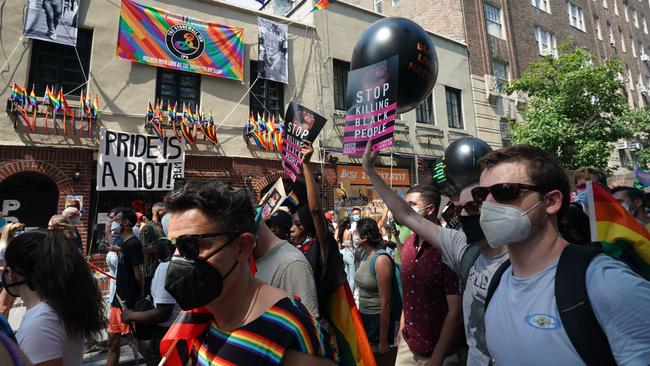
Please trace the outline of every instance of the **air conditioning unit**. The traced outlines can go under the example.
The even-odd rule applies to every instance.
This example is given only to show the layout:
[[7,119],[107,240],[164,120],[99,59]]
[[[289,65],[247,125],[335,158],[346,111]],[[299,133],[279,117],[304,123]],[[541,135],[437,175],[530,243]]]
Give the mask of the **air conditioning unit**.
[[616,42],[614,40],[610,40],[610,44],[613,48],[614,47],[616,46]]
[[547,49],[542,49],[540,53],[543,57],[544,56],[552,55],[552,50],[549,48],[545,48]]
[[494,76],[489,74],[485,74],[484,76],[485,80],[486,96],[489,100],[493,100],[497,97],[501,95],[498,89],[497,78]]
[[626,82],[625,81],[625,79],[622,74],[619,73],[618,75],[617,73],[616,80],[622,83]]
[[630,141],[619,141],[617,144],[617,149],[619,150],[623,150],[628,149],[630,145],[629,142]]
[[648,90],[646,86],[640,84],[639,83],[638,88],[641,94],[647,94]]
[[640,56],[640,60],[644,62],[646,62],[650,61],[650,56],[644,53],[643,52]]
[[641,150],[642,148],[642,144],[638,142],[633,142],[635,143],[631,143],[629,149],[632,150]]

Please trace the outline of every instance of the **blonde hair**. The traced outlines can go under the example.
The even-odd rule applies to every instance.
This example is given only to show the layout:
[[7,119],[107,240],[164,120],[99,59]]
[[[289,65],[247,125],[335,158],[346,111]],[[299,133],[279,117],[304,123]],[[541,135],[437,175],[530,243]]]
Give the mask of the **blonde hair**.
[[20,230],[24,229],[24,224],[20,223],[8,223],[3,227],[2,232],[0,235],[0,245],[4,245],[6,246],[14,237],[16,232]]

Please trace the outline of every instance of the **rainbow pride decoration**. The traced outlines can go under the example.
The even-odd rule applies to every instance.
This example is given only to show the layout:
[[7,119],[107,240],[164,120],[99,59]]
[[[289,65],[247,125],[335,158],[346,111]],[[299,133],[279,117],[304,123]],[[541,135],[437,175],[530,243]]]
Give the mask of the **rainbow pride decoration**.
[[145,117],[145,127],[150,133],[155,135],[162,141],[166,135],[166,129],[171,129],[176,137],[187,144],[196,144],[198,141],[198,131],[202,133],[204,141],[207,141],[214,145],[218,143],[216,133],[217,129],[211,109],[207,115],[202,108],[196,108],[193,112],[190,106],[184,104],[181,108],[180,113],[177,110],[178,106],[175,104],[168,103],[166,110],[163,107],[163,100],[156,100],[153,106],[149,100]]
[[243,28],[232,27],[173,13],[129,0],[122,0],[121,5],[117,51],[117,55],[124,59],[160,67],[203,74],[229,79],[244,80],[244,57]]
[[324,9],[328,7],[333,1],[334,0],[319,0],[314,6],[311,11],[312,12]]
[[284,131],[284,120],[280,117],[276,118],[272,115],[269,116],[251,112],[245,125],[243,132],[245,139],[249,141],[252,140],[258,147],[261,151],[276,152],[280,152],[282,148],[283,135]]
[[650,278],[650,233],[621,205],[615,199],[611,194],[597,184],[587,181],[585,185],[586,200],[585,205],[585,211],[590,218],[591,242],[600,242],[605,252],[611,256],[625,262],[646,278]]
[[[36,131],[38,116],[43,114],[43,128],[45,133],[49,133],[49,129],[48,122],[51,117],[55,133],[59,135],[61,131],[67,136],[70,130],[76,136],[78,132],[77,125],[77,114],[74,108],[68,101],[62,88],[51,87],[46,85],[44,94],[40,102],[37,99],[34,85],[32,85],[31,92],[28,93],[25,86],[20,87],[17,83],[14,83],[12,89],[9,99],[11,111],[20,116],[28,127],[32,133]],[[98,95],[94,94],[94,101],[91,103],[91,92],[82,90],[81,94],[78,118],[80,119],[79,130],[87,129],[89,138],[92,134],[92,125],[100,117],[99,102]],[[63,125],[62,130],[59,130],[59,119]],[[82,126],[85,118],[86,126]],[[71,128],[67,127],[69,122]]]

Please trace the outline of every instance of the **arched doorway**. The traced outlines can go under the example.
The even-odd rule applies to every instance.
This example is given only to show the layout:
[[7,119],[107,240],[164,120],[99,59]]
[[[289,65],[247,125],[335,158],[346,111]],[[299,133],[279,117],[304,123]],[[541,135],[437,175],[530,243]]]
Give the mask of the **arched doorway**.
[[25,172],[12,175],[0,182],[0,203],[3,215],[7,222],[14,222],[18,221],[23,223],[28,227],[46,227],[51,216],[57,213],[57,208],[59,193],[56,183],[46,175],[33,172]]

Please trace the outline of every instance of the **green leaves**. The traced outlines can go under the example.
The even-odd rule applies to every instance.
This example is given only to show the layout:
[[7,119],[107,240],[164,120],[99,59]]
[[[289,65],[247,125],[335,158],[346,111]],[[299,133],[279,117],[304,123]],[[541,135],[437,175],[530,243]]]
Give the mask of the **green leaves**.
[[619,138],[631,138],[635,132],[643,128],[649,132],[650,113],[633,111],[625,102],[623,84],[618,79],[622,72],[620,61],[610,59],[598,65],[593,64],[593,57],[586,48],[577,48],[570,50],[571,46],[564,45],[565,52],[560,54],[558,58],[546,57],[530,65],[528,71],[508,86],[505,92],[510,93],[521,91],[527,93],[530,99],[524,112],[525,122],[511,124],[511,132],[514,143],[523,143],[535,145],[553,153],[567,169],[575,169],[581,166],[594,166],[607,170],[607,162],[614,149],[614,144]]

